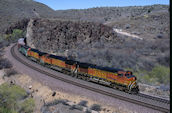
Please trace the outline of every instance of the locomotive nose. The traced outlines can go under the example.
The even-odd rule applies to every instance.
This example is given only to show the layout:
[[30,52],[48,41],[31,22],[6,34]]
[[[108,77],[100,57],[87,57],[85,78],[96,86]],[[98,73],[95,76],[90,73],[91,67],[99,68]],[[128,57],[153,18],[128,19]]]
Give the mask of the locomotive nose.
[[135,75],[131,75],[131,76],[135,82],[137,79]]
[[134,76],[135,80],[137,80],[136,76],[135,78]]

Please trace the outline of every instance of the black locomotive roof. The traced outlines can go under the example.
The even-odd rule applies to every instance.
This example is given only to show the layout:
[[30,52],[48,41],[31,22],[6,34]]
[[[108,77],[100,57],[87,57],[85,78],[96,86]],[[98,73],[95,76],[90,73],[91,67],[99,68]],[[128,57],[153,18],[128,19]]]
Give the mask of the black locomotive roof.
[[40,52],[39,53],[40,56],[47,54],[48,53]]
[[26,49],[28,49],[30,47],[23,45],[20,46]]
[[62,60],[62,61],[66,61],[66,58],[65,57],[57,56],[50,54],[49,57],[52,58]]
[[77,62],[78,65],[83,68],[87,68],[91,66],[95,66],[92,64],[87,63]]
[[115,68],[107,67],[103,67],[95,65],[93,65],[89,67],[93,68],[106,71],[113,72],[123,71],[124,70]]
[[78,61],[70,60],[66,60],[65,63],[71,65],[78,63],[76,62]]
[[104,72],[105,71],[113,72],[124,71],[122,69],[114,68],[107,67],[103,67]]
[[38,52],[40,52],[38,50],[31,48],[31,51]]
[[111,72],[115,72],[113,73],[120,71],[124,71],[121,69],[113,68],[107,67],[103,67],[92,64],[86,63],[77,62],[78,65],[83,68],[88,68],[88,67],[97,69]]

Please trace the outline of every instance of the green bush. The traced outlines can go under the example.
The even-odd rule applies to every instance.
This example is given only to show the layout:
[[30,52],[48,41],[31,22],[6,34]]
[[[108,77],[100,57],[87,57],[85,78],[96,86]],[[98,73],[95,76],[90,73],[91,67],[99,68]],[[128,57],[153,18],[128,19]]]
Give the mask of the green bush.
[[149,75],[154,78],[157,78],[157,81],[162,84],[169,84],[170,80],[170,71],[169,67],[164,67],[166,66],[157,65],[159,66],[154,67],[150,73],[149,71]]
[[3,36],[5,40],[10,41],[15,41],[19,39],[20,38],[21,38],[25,37],[26,33],[27,32],[19,29],[14,29],[12,33],[13,34],[6,34]]
[[11,40],[11,36],[13,35],[9,34],[5,34],[4,36],[5,40],[10,41]]
[[5,84],[0,85],[0,113],[17,113],[22,110],[23,111],[26,113],[30,113],[33,112],[34,104],[34,100],[32,99],[26,99],[27,95],[26,91],[22,88],[16,85],[11,85],[7,83],[3,83]]
[[21,108],[20,112],[27,113],[32,113],[34,109],[35,104],[33,98],[29,98],[27,99],[21,104]]
[[24,35],[23,30],[18,29],[14,29],[12,34],[12,38],[22,38],[24,36],[23,33]]
[[154,67],[151,71],[141,70],[134,71],[131,69],[125,69],[133,72],[135,73],[133,73],[137,78],[138,82],[152,85],[158,85],[162,84],[167,85],[170,83],[170,71],[169,67],[167,67],[160,65],[158,65]]

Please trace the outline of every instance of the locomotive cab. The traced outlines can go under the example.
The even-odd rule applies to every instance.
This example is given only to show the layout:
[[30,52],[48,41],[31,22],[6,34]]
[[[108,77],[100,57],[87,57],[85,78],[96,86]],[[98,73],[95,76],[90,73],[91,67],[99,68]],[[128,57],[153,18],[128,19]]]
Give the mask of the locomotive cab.
[[119,78],[123,80],[123,84],[124,82],[127,87],[129,92],[132,93],[130,92],[134,93],[138,93],[139,89],[136,81],[137,79],[136,78],[131,71],[119,71],[118,74],[118,78]]
[[132,74],[132,72],[131,71],[127,71],[125,75],[126,76],[131,76]]
[[118,71],[118,77],[124,77],[125,73],[124,71]]

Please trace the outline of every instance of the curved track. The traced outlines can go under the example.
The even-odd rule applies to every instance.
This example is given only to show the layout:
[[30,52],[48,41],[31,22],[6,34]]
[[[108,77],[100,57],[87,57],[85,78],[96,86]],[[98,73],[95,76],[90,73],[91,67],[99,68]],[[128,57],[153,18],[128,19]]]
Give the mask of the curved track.
[[167,113],[170,113],[170,104],[169,100],[166,100],[164,99],[151,96],[139,93],[138,95],[132,95],[124,92],[118,91],[115,90],[111,88],[102,88],[104,89],[100,88],[104,86],[97,87],[93,87],[85,84],[78,83],[80,82],[73,81],[64,77],[60,77],[53,74],[45,70],[41,70],[40,68],[36,67],[35,67],[30,63],[26,62],[19,57],[18,56],[15,51],[17,50],[16,48],[16,44],[13,46],[12,46],[11,50],[10,50],[13,57],[20,62],[29,67],[41,73],[46,74],[46,75],[65,82],[78,86],[82,88],[83,88],[105,95],[116,98],[126,101],[143,106],[156,110]]

